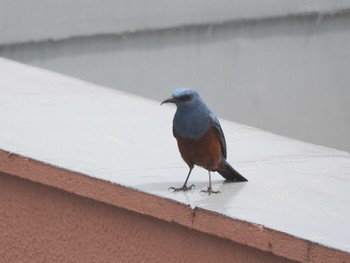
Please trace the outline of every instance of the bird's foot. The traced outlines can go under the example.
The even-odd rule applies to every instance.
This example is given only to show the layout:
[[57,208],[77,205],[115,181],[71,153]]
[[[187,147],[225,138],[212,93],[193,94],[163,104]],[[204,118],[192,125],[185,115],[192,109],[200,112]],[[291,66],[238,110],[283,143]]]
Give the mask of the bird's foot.
[[185,185],[181,186],[183,187],[177,188],[173,187],[169,187],[168,191],[169,189],[169,191],[172,190],[173,192],[177,192],[182,191],[186,192],[195,188],[195,185],[193,184],[188,187],[187,185]]
[[219,191],[213,191],[211,187],[209,185],[207,189],[208,190],[201,190],[200,193],[208,193],[206,194],[211,195],[213,192],[213,194],[217,194],[220,193],[221,195],[221,192]]

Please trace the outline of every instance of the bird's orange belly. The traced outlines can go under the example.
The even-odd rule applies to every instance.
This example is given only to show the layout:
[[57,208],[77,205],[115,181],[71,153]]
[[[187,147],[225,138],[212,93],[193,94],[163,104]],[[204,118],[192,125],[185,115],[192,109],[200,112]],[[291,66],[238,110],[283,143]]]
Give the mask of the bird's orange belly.
[[181,137],[174,131],[175,135],[181,155],[185,162],[190,166],[196,165],[214,171],[217,169],[220,164],[222,158],[222,154],[221,145],[218,137],[214,129],[209,129],[199,140],[187,139]]

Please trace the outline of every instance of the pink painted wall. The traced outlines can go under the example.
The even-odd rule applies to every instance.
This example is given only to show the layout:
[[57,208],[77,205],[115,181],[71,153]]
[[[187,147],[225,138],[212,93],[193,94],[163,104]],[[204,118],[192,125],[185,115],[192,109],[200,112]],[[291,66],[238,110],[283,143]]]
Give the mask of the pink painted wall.
[[57,189],[28,181],[8,174],[0,173],[0,231],[1,235],[0,244],[1,262],[210,262],[270,262],[294,262],[234,242],[206,234],[172,223],[167,222],[79,196]]

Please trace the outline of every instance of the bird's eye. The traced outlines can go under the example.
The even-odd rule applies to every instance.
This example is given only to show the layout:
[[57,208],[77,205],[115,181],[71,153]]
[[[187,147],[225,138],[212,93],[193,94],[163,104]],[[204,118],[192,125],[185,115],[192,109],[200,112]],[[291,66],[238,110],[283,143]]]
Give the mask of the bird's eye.
[[192,96],[190,95],[185,95],[183,98],[184,101],[188,101],[191,100]]

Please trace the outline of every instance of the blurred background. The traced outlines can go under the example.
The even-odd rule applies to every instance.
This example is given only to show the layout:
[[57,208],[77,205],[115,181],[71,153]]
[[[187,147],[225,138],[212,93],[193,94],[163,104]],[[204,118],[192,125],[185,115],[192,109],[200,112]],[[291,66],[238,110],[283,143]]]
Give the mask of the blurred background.
[[220,117],[290,137],[350,152],[350,0],[267,0],[263,1],[251,0],[181,0],[177,1],[157,0],[59,0],[8,1],[0,0],[0,56],[48,69],[88,81],[160,101],[168,97],[177,86],[186,86],[198,90],[211,109]]

